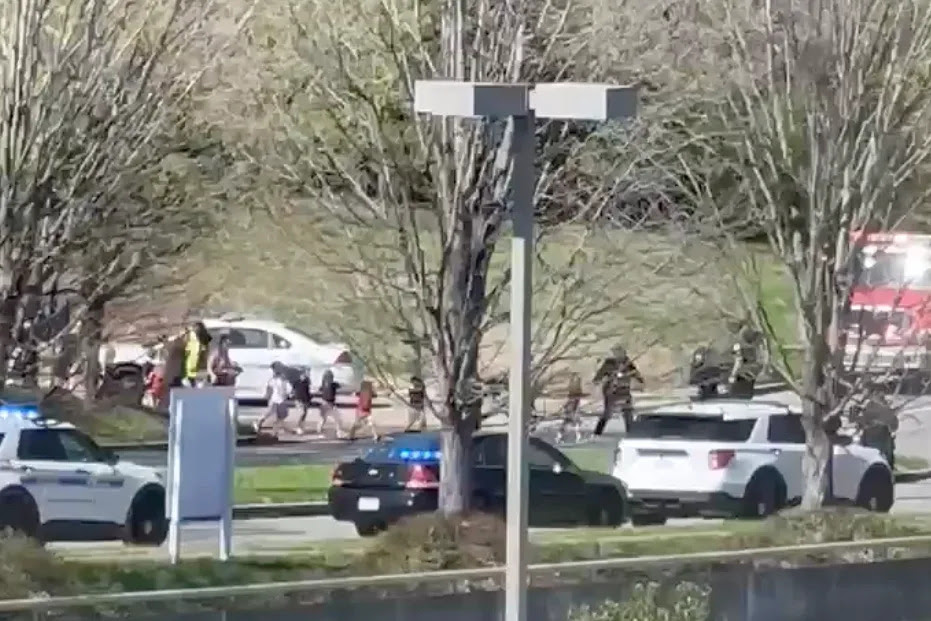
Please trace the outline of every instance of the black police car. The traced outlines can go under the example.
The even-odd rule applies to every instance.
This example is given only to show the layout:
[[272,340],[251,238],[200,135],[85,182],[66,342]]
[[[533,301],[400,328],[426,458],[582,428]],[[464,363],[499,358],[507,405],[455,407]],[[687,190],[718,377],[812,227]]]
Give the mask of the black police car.
[[[374,535],[404,516],[435,511],[438,506],[440,447],[440,434],[435,432],[401,434],[389,439],[356,460],[341,463],[335,468],[328,496],[331,515],[337,520],[353,522],[359,534],[365,536]],[[530,469],[529,502],[529,521],[531,526],[561,526],[584,525],[620,526],[627,516],[624,487],[620,481],[608,475],[581,469],[559,450],[537,438],[531,438],[528,457]],[[478,432],[473,439],[473,509],[503,515],[505,511],[506,485],[507,435],[499,432]]]

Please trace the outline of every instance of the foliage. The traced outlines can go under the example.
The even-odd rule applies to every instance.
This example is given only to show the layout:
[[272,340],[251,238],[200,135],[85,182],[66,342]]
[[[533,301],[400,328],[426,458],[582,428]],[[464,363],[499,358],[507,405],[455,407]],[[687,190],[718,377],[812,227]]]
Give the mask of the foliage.
[[65,594],[71,591],[70,576],[61,570],[60,563],[56,557],[31,540],[8,532],[0,533],[0,599],[16,599],[47,596],[51,594]]
[[570,621],[707,621],[709,617],[709,588],[689,582],[680,583],[671,588],[663,588],[659,583],[637,583],[627,598],[622,603],[610,601],[595,608],[586,607],[571,615]]
[[379,536],[370,549],[365,552],[359,560],[358,567],[365,568],[365,572],[384,573],[419,572],[493,566],[504,562],[505,535],[504,523],[497,517],[481,514],[447,516],[437,513],[406,518]]

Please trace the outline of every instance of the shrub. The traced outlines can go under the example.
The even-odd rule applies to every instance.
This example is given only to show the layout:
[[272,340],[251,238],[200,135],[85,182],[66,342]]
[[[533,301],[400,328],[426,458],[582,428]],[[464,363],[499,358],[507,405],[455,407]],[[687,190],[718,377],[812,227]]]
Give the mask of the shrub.
[[681,582],[671,589],[665,589],[655,582],[636,584],[625,602],[609,601],[595,608],[585,607],[570,615],[570,621],[707,621],[710,615],[709,608],[709,592],[707,588],[690,582]]
[[369,549],[358,561],[359,569],[367,573],[395,573],[461,569],[499,565],[505,561],[505,524],[498,518],[481,514],[449,517],[437,513],[414,516],[401,521],[380,535]]
[[64,564],[55,556],[30,539],[5,531],[0,534],[0,599],[15,599],[45,596],[52,593],[57,594],[69,592],[71,584],[70,574]]
[[770,546],[785,546],[801,544],[811,544],[907,536],[919,534],[923,531],[915,525],[889,516],[852,508],[834,507],[811,512],[796,510],[789,510],[772,517],[763,523],[761,531],[753,535],[750,541],[742,541],[745,547]]

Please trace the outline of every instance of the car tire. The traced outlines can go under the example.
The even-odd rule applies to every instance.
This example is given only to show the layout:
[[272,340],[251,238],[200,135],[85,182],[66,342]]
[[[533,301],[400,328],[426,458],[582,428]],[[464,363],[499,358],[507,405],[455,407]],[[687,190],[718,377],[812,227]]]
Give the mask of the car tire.
[[38,539],[40,524],[40,518],[38,508],[32,496],[25,489],[13,489],[0,492],[0,531],[7,529],[30,538]]
[[124,541],[130,545],[159,547],[166,540],[169,528],[168,520],[165,514],[165,498],[164,491],[151,488],[137,495],[133,502],[126,521]]
[[667,516],[660,514],[635,514],[631,516],[631,524],[636,527],[655,526],[661,526],[666,524],[667,520]]
[[743,501],[742,517],[760,519],[770,516],[778,511],[784,503],[784,486],[778,476],[767,469],[754,475],[746,488]]
[[623,524],[624,520],[624,504],[619,494],[614,491],[606,491],[593,499],[588,509],[587,522],[588,526],[603,527],[617,527]]
[[865,474],[860,484],[856,501],[856,505],[873,512],[884,513],[890,512],[894,501],[894,488],[891,475],[882,468],[872,466]]
[[376,536],[387,529],[385,523],[374,521],[367,521],[365,522],[355,522],[355,527],[358,535],[362,537],[372,537]]

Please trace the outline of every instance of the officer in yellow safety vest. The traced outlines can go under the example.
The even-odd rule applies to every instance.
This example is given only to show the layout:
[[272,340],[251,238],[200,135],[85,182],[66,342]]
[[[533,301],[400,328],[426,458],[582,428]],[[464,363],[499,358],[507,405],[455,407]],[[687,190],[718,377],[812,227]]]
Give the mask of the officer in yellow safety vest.
[[185,384],[191,387],[195,387],[203,384],[206,377],[209,346],[211,338],[204,324],[198,321],[193,323],[190,327],[186,337],[184,353],[184,376]]

